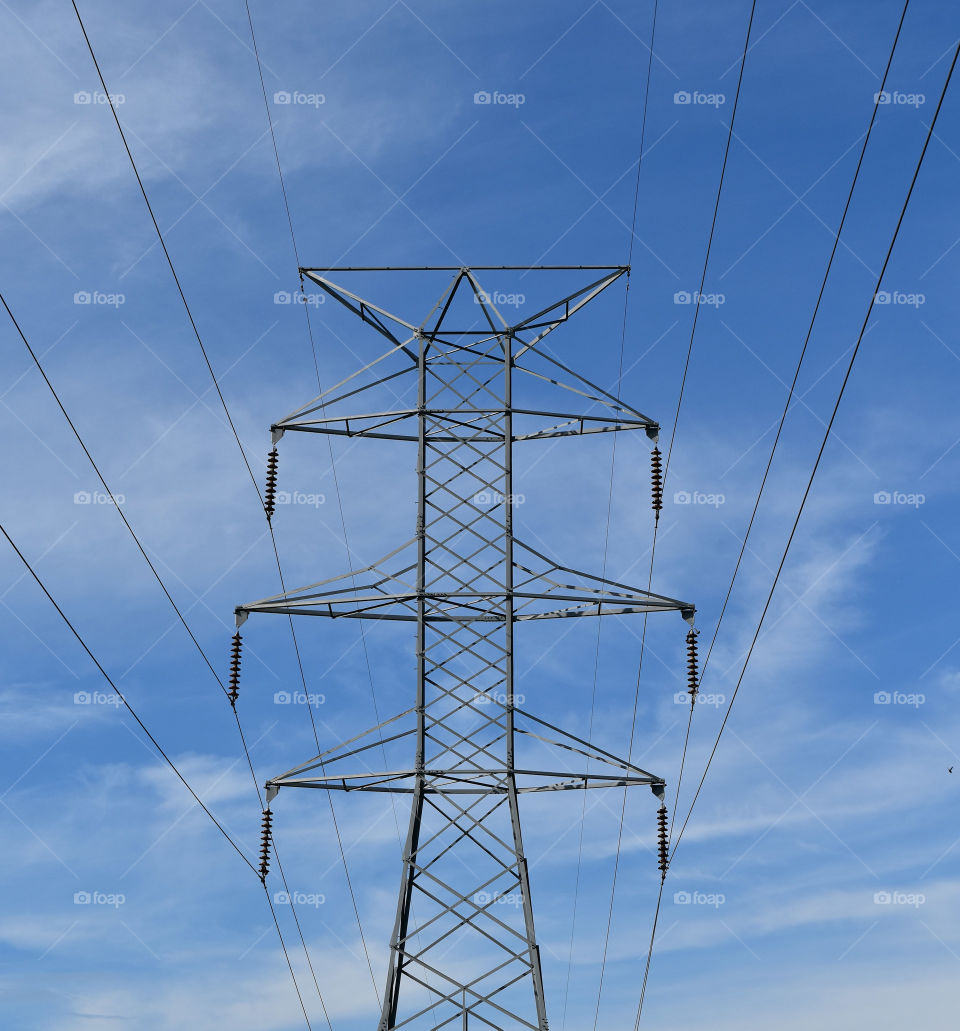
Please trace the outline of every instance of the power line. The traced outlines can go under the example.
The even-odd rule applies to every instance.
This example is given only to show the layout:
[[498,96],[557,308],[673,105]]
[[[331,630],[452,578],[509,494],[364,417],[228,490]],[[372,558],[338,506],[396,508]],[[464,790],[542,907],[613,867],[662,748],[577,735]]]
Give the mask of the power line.
[[[752,1],[741,60],[740,68],[723,157],[698,295],[703,293],[715,232],[744,76],[745,66],[756,8],[756,0]],[[665,487],[672,455],[692,353],[700,307],[699,302],[695,307],[694,316],[666,458],[662,483]],[[622,799],[616,852],[601,970],[601,989],[609,943],[618,877],[627,799],[625,790]],[[641,680],[645,650],[648,616],[644,613],[628,752],[628,762],[632,759],[636,730]],[[652,589],[652,582],[659,526],[659,520],[655,522],[648,574],[648,591]],[[656,931],[664,882],[661,878],[650,941],[651,950]],[[685,762],[693,711],[691,707],[681,762],[677,793]],[[599,1020],[600,996],[599,991],[594,1021],[595,1031]],[[649,951],[644,976],[645,983],[650,963]]]
[[[262,502],[262,495],[216,377],[193,315],[152,207],[117,113],[117,106],[113,104],[106,104],[116,125],[168,265],[198,344],[231,429],[254,487]],[[75,0],[70,0],[77,18],[105,96],[109,98],[110,94]]]
[[[875,102],[867,131],[839,224],[811,319],[788,394],[772,448],[761,482],[757,497],[748,525],[744,539],[714,633],[701,670],[698,686],[702,681],[704,673],[718,635],[720,625],[727,607],[746,547],[747,541],[751,532],[766,482],[779,442],[812,333],[820,308],[833,262],[839,246],[840,237],[847,217],[866,151],[876,118],[878,106]],[[838,408],[859,346],[864,334],[873,304],[873,297],[868,312],[845,378],[819,454],[813,470],[799,510],[772,587],[758,625],[757,630],[746,659],[733,695],[699,784],[676,841],[670,854],[671,863],[704,782],[717,748],[738,690],[754,647],[759,636],[760,630],[771,600],[791,543],[817,469]],[[635,1029],[639,1026],[647,987],[663,890],[664,883],[662,880],[658,897],[656,913],[648,950],[636,1020]],[[909,4],[909,0],[906,0],[898,25],[883,76],[879,92],[882,92],[890,70]],[[901,222],[911,193],[923,159],[922,152],[901,216]],[[674,822],[679,799],[680,784],[678,780],[677,799],[671,819],[669,840],[672,841]],[[899,228],[900,222],[898,222],[897,229],[891,242],[884,266],[885,271]],[[689,725],[688,723],[687,740],[683,749],[685,755],[689,739]],[[882,280],[883,269],[879,275]]]
[[[805,338],[803,343],[752,511],[712,638],[705,656],[698,683],[702,682],[727,609],[742,562],[792,401],[817,318],[819,313],[842,234],[880,106],[875,103],[872,109],[869,123],[832,247]],[[883,94],[909,4],[910,0],[905,1],[878,93]],[[671,834],[676,811],[676,806],[671,819]]]
[[694,310],[693,320],[674,421],[665,462],[663,482],[665,486],[670,466],[681,408],[690,364],[700,308],[699,300],[703,294],[714,238],[723,186],[730,152],[749,45],[757,2],[753,0],[751,8],[734,101],[727,136],[703,268]]
[[[631,284],[630,271],[635,239],[639,200],[640,180],[644,148],[658,8],[659,0],[654,0],[641,119],[641,125],[627,263],[628,269],[626,278],[617,381],[618,397],[622,385],[628,310]],[[581,808],[574,896],[561,1028],[565,1028],[572,967],[572,960],[580,887],[587,793],[583,792]],[[613,434],[601,577],[606,576],[618,439],[618,434]],[[597,692],[602,621],[598,620],[590,714],[586,739],[592,740]],[[603,971],[598,992],[602,989]]]
[[[0,293],[0,299],[19,335],[78,442],[108,495],[113,495],[95,460],[72,419],[3,295]],[[219,676],[146,552],[132,526],[119,505],[113,505],[126,528],[195,646],[223,693],[228,694]],[[233,711],[238,732],[259,804],[262,810],[263,800],[238,712],[234,706]],[[274,840],[273,845],[284,886],[289,895],[289,890]],[[302,941],[303,936],[293,902],[291,908]],[[281,934],[281,945],[286,955],[286,946]],[[321,994],[320,999],[326,1016],[326,1009]],[[313,972],[312,963],[308,955],[308,964]],[[299,988],[294,984],[299,998]]]
[[259,877],[257,869],[234,840],[204,803],[147,727],[107,672],[69,618],[54,598],[28,560],[1,523],[0,530],[30,575],[46,596],[68,628],[114,692],[124,705],[161,756],[188,790],[194,799],[253,873]]
[[[0,300],[15,328],[85,455],[108,496],[112,498],[113,494],[102,473],[62,402],[60,397],[46,373],[37,355],[31,346],[4,296],[0,292]],[[202,658],[219,685],[222,692],[227,693],[225,686],[184,617],[128,520],[119,504],[113,506],[129,532],[136,545]]]
[[[165,257],[201,352],[247,471],[262,506],[263,496],[251,467],[203,342],[162,233],[152,207],[137,166],[116,111],[115,106],[111,104],[109,106],[152,222]],[[104,77],[75,0],[71,1],[79,24],[105,96],[110,96]],[[240,722],[239,715],[235,713],[238,728],[258,796],[262,800]],[[310,968],[313,972],[313,965],[310,959],[308,949],[297,918],[297,926]],[[270,531],[282,584],[282,573],[275,539],[271,526]],[[292,966],[290,968],[298,998],[303,1006],[303,1002]],[[275,921],[283,950],[287,953],[285,943],[274,913]],[[277,855],[275,840],[271,836],[274,851]],[[320,999],[326,1015],[326,1008],[321,995]],[[309,1019],[304,1009],[304,1014],[309,1027]],[[218,676],[217,679],[224,691],[223,685]],[[311,710],[310,715],[313,722],[313,715]],[[317,986],[318,995],[320,995],[319,986]],[[291,899],[291,909],[293,904]]]
[[[298,273],[301,265],[289,198],[283,174],[274,124],[270,109],[249,0],[244,0],[252,44],[275,160],[287,222]],[[378,1006],[381,1002],[344,848],[332,796],[328,793],[328,802],[352,906],[357,924],[363,950]],[[345,550],[349,561],[351,555],[339,482],[333,450],[332,441],[327,439],[331,469],[343,533]],[[317,382],[318,390],[323,392],[312,322],[304,291],[303,276],[300,272],[300,291]],[[365,632],[361,620],[360,632],[377,724],[381,722],[373,684],[372,673]],[[304,693],[308,693],[304,669],[292,616],[288,618],[290,631]],[[283,593],[286,589],[272,521],[267,519]],[[313,734],[318,752],[322,752],[312,708],[309,712]],[[399,841],[400,831],[396,815],[395,803],[391,800]]]
[[736,685],[699,785],[673,849],[674,854],[689,820],[711,765],[760,633],[808,498],[844,395],[880,289],[931,139],[960,53],[960,43],[958,43],[914,172],[889,245],[856,342],[813,467],[769,592]]

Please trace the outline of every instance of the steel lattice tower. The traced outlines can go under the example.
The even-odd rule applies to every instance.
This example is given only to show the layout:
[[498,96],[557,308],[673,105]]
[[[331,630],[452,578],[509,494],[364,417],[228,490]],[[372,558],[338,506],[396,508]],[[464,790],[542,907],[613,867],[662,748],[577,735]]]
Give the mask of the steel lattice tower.
[[[662,800],[664,780],[553,725],[515,704],[514,627],[527,620],[676,610],[692,622],[693,605],[563,567],[517,539],[513,525],[513,448],[522,441],[601,432],[640,430],[655,441],[659,427],[654,421],[559,363],[542,341],[625,273],[626,266],[586,267],[595,281],[515,324],[508,324],[477,276],[534,270],[499,267],[432,269],[302,269],[300,273],[390,342],[387,353],[272,426],[274,444],[287,430],[408,441],[417,448],[417,521],[415,537],[367,568],[237,608],[238,627],[252,611],[406,621],[416,624],[416,696],[413,708],[267,782],[269,801],[282,786],[410,794],[412,799],[380,1030],[461,1028],[546,1031],[548,1025],[527,865],[521,833],[519,794],[646,784]],[[450,272],[449,284],[422,324],[410,323],[331,281],[329,274],[356,272]],[[414,378],[417,404],[393,410],[338,414],[360,394]],[[561,404],[546,412],[515,404],[515,386],[529,374],[538,390],[578,399],[581,415]],[[385,742],[405,742],[409,759],[398,769],[345,772],[342,761],[362,762]],[[459,323],[464,300],[470,300],[471,326]],[[569,769],[571,759],[584,764],[582,772]]]

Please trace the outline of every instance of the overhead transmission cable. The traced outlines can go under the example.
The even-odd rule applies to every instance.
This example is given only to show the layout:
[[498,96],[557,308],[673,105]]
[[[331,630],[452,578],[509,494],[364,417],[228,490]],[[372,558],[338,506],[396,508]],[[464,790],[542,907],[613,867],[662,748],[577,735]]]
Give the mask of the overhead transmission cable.
[[[939,100],[892,237],[849,363],[798,510],[754,635],[729,704],[692,802],[673,846],[671,861],[681,840],[707,776],[738,692],[757,642],[808,498],[851,374],[872,313],[876,298],[892,253],[927,150],[960,53],[960,43],[958,43]],[[646,985],[645,977],[635,1028],[639,1025]],[[652,954],[653,936],[650,949]]]
[[[699,302],[706,280],[736,121],[757,2],[752,0],[730,121],[728,128],[704,261],[691,330],[663,474],[662,487],[666,485],[691,360],[699,313]],[[598,1026],[604,973],[608,954],[626,813],[627,793],[625,788],[622,799],[616,851],[601,966],[601,976],[594,1017],[594,1031]],[[643,619],[627,760],[631,761],[634,750],[643,663],[645,652],[648,617],[645,612]],[[652,582],[659,526],[659,519],[654,528],[648,572],[648,591],[652,590]],[[694,708],[691,704],[681,762],[681,776],[685,762]],[[654,928],[658,918],[664,878],[661,878],[654,920]]]
[[[145,188],[138,168],[128,143],[114,105],[110,104],[109,107],[122,141],[162,249],[182,302],[195,337],[199,346],[225,414],[251,481],[262,505],[263,497],[221,389],[182,286]],[[71,0],[79,24],[105,96],[110,96],[104,77],[82,18],[75,0]],[[300,929],[299,920],[295,917],[298,929],[311,972],[313,972],[313,964],[309,957],[306,942]],[[273,544],[279,570],[279,556],[274,538]],[[276,845],[275,840],[271,834],[271,844],[276,855]],[[296,984],[296,979],[291,965],[291,972],[299,996],[299,988]],[[281,943],[286,953],[286,947],[283,941],[281,932]],[[326,1008],[321,995],[321,1003],[326,1014]],[[278,869],[282,869],[277,855]],[[272,910],[274,904],[268,895]],[[313,724],[313,714],[311,708],[310,715]],[[285,590],[282,580],[281,570],[281,586]],[[260,792],[257,784],[258,797]],[[236,718],[239,726],[239,717]],[[249,752],[247,756],[249,763]],[[279,922],[277,928],[279,933]]]
[[[245,7],[262,96],[269,129],[288,228],[300,282],[300,298],[305,317],[318,389],[322,393],[322,386],[317,351],[311,317],[304,289],[304,282],[291,207],[282,168],[275,128],[269,104],[258,44],[249,0],[245,0]],[[364,933],[350,873],[343,847],[332,795],[328,792],[328,802],[351,900],[369,973],[379,1007],[380,997]],[[352,557],[332,440],[328,436],[327,441],[331,471],[337,502],[347,560],[352,566]],[[368,677],[376,725],[382,724],[373,679],[372,668],[363,620],[359,620],[359,631]],[[287,615],[305,691],[305,678],[292,617]],[[402,843],[395,801],[391,796],[391,803],[398,840]],[[313,731],[318,753],[322,751],[314,722]],[[286,591],[281,572],[281,587]],[[271,521],[270,531],[273,538],[274,532]],[[381,734],[381,751],[384,748]],[[386,755],[384,751],[384,761],[386,769]]]
[[[622,387],[626,336],[631,280],[631,271],[637,222],[642,163],[644,150],[659,0],[654,0],[641,118],[640,133],[628,250],[627,267],[617,378],[617,397]],[[572,960],[580,890],[587,794],[584,790],[582,799],[571,927],[561,1026],[561,1030],[565,1028],[572,971]],[[606,576],[617,452],[618,434],[614,433],[611,449],[610,470],[605,526],[601,578]],[[590,711],[587,740],[592,740],[598,681],[601,632],[602,621],[598,620]]]
[[[57,392],[4,296],[0,292],[0,301],[29,353],[49,390],[108,496],[114,497],[98,465]],[[219,676],[145,550],[136,532],[119,505],[113,505],[122,521],[204,662],[223,693],[228,693]],[[240,740],[261,810],[263,806],[263,798],[254,770],[252,760],[237,710],[232,707]],[[276,846],[273,842],[277,865],[285,890],[289,897],[289,888]],[[291,911],[302,941],[303,937],[295,905],[291,901]],[[281,934],[281,945],[286,953],[286,946]],[[307,961],[313,974],[313,967],[308,954]],[[320,996],[321,1005],[326,1013],[325,1003]],[[268,901],[272,910],[273,903],[268,894]]]
[[788,554],[794,538],[842,401],[879,292],[929,145],[960,53],[960,43],[958,43],[904,201],[859,333],[809,478],[757,626],[738,678],[737,683],[699,785],[674,846],[674,852],[679,844],[712,762],[751,657],[755,648]]
[[[102,665],[67,615],[54,598],[33,567],[1,523],[0,530],[32,578],[37,584],[105,680],[129,712],[160,755],[187,789],[196,802],[253,873],[260,880],[259,872],[237,843],[208,808],[148,728]],[[267,897],[293,983],[308,1029],[311,1025],[293,969],[287,948],[282,936],[272,900],[267,891]]]
[[[876,122],[879,106],[876,102],[871,111],[870,119],[833,243],[812,314],[762,477],[753,508],[746,528],[730,582],[723,601],[716,625],[700,670],[699,682],[702,682],[736,582],[782,434],[786,419],[794,398],[797,385],[837,252],[871,136]],[[906,0],[901,15],[878,92],[883,94],[910,1]],[[671,831],[676,812],[676,806],[671,817]]]

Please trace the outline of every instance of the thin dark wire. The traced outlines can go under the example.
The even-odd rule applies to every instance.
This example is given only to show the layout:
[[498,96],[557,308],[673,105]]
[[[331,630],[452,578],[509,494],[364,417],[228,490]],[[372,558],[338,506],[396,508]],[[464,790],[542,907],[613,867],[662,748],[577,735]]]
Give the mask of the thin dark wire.
[[[39,359],[28,341],[4,296],[0,292],[0,299],[15,328],[85,455],[108,496],[114,497],[99,467],[95,461],[47,375]],[[122,520],[140,552],[201,656],[218,683],[222,692],[228,694],[224,685],[166,586],[129,522],[120,505],[114,504],[114,508]]]
[[[261,89],[294,256],[299,272],[300,258],[290,204],[282,169],[275,129],[270,109],[249,0],[244,1]],[[369,953],[333,802],[332,795],[328,792],[327,797],[346,881],[377,1003],[381,1005],[380,996]],[[318,388],[323,393],[312,323],[304,291],[303,277],[300,273],[301,299],[306,321]],[[338,475],[331,442],[327,440],[332,474],[348,560],[350,552]],[[365,632],[361,621],[360,630],[377,724],[381,722],[373,685],[372,672]],[[292,616],[287,615],[304,694],[308,694],[304,668]],[[268,520],[282,591],[286,593],[278,547],[272,523]],[[312,730],[318,752],[322,751],[312,708],[308,706]],[[399,839],[400,834],[395,805],[391,799]]]
[[2,524],[0,530],[33,579],[41,589],[78,642],[161,756],[170,767],[198,804],[253,873],[259,877],[257,869],[201,799],[149,730],[94,654],[69,618],[57,602]]
[[[116,105],[107,104],[116,125],[168,265],[195,336],[212,379],[232,432],[239,448],[251,480],[262,503],[263,498],[221,390],[186,297],[147,194],[118,116]],[[104,78],[75,0],[71,1],[105,96],[110,97]]]
[[706,778],[759,636],[809,495],[849,380],[876,301],[876,295],[880,288],[921,169],[923,161],[935,128],[960,52],[960,42],[958,44],[934,114],[892,237],[855,346],[853,351],[811,473],[759,621],[736,685],[700,782],[671,854],[676,852]]
[[269,891],[264,882],[263,887],[280,940],[288,968],[292,977],[297,996],[308,1028],[312,1031],[312,1027],[296,978],[288,951],[282,935],[273,900],[270,895]]
[[[256,36],[249,1],[245,0],[245,5],[253,48],[275,159],[286,216],[297,267],[300,268],[300,256],[296,240],[290,205],[283,174],[272,116],[270,110]],[[321,387],[318,359],[309,312],[303,293],[303,279],[301,274],[300,279],[302,301],[307,323],[318,387]]]
[[284,890],[290,903],[291,913],[293,917],[320,1003],[329,1031],[333,1031],[332,1025],[320,987],[316,973],[305,939],[285,874],[279,857],[274,836],[271,832],[271,841]]
[[[753,508],[735,565],[734,569],[700,673],[697,686],[702,682],[727,609],[746,549],[793,398],[824,295],[846,221],[872,132],[876,121],[879,106],[875,103],[856,167],[811,318],[799,357]],[[909,4],[910,0],[906,0],[878,92],[883,94]],[[677,808],[676,803],[671,817],[670,832],[671,838]],[[678,781],[677,803],[679,798],[679,785]]]
[[746,58],[749,47],[757,0],[752,1],[746,37],[727,137],[705,258],[698,292],[694,309],[694,315],[674,421],[664,467],[664,487],[668,475],[693,347],[694,339],[701,305],[698,301],[703,294],[712,248],[723,186],[734,133],[734,127],[744,74]]
[[642,983],[640,1000],[634,1026],[634,1031],[638,1030],[647,987],[653,948],[662,900],[665,881],[665,876],[660,884],[648,950]]
[[[114,105],[109,106],[165,257],[201,352],[253,486],[262,506],[263,497],[238,433],[201,337],[152,207]],[[105,95],[110,95],[97,59],[75,0],[71,0],[76,16]],[[252,776],[257,789],[258,798],[262,800],[249,753],[246,748],[246,743],[241,728],[241,737]],[[290,969],[298,997],[303,1005],[296,978],[291,965]],[[282,946],[286,955],[286,946],[274,913],[275,921]],[[308,962],[312,968],[306,944],[301,932],[301,938]],[[240,729],[239,715],[236,722]],[[276,555],[276,544],[274,540],[274,550]],[[277,554],[278,570],[280,560]]]
[[[698,296],[703,292],[714,236],[738,107],[757,0],[753,0],[751,8],[721,170]],[[607,918],[607,928],[603,954],[600,991],[602,991],[603,975],[608,951],[618,877],[628,789],[625,788],[622,796],[616,855]],[[677,430],[687,376],[691,359],[699,309],[699,302],[696,307],[664,469],[662,485],[665,486]],[[628,763],[632,758],[635,738],[648,618],[648,614],[644,613],[628,754]],[[659,519],[654,528],[648,576],[648,591],[652,590],[652,580],[659,526]],[[656,930],[663,887],[662,877],[651,935],[651,949]],[[685,759],[693,712],[691,706],[681,765],[681,777]],[[600,996],[599,991],[594,1023],[595,1031],[599,1020]],[[647,969],[650,962],[648,954]]]
[[[327,792],[327,796],[333,824],[350,897],[361,939],[363,949],[378,1005],[381,1005],[380,995],[361,923],[358,905],[347,863],[341,835],[331,795]],[[309,694],[300,649],[293,624],[292,615],[288,614],[288,618],[300,677],[308,703],[307,707],[318,754],[322,752],[317,728],[312,706],[309,702]],[[268,520],[268,524],[280,578],[282,594],[287,592],[280,563],[279,554],[272,524]]]
[[[628,269],[625,288],[617,382],[618,396],[622,385],[631,280],[631,267],[636,234],[642,163],[644,149],[659,0],[654,1],[641,118],[641,127],[627,260]],[[561,1027],[565,1029],[572,968],[572,961],[582,868],[582,857],[586,810],[586,791],[583,791],[581,807],[576,874],[567,969]],[[608,492],[601,576],[605,576],[607,568],[617,450],[618,435],[614,433],[611,450],[610,480]],[[587,740],[592,740],[598,679],[602,620],[598,619],[590,713]],[[606,940],[598,990],[598,1006],[603,983],[607,946]],[[608,922],[607,935],[608,941],[610,926]]]
[[[20,335],[44,382],[56,401],[69,427],[97,475],[104,490],[111,497],[113,496],[91,452],[79,433],[52,382],[46,373],[24,332],[2,294],[0,294],[0,299],[15,329]],[[155,566],[144,550],[138,536],[119,505],[114,505],[124,524],[139,549],[141,555],[153,573],[164,594],[196,647],[202,659],[225,695],[227,694],[223,682],[204,651],[202,646],[184,616],[177,606]],[[251,756],[236,707],[233,707],[233,714],[247,766],[250,771],[260,808],[263,809],[263,799]],[[299,932],[300,922],[293,902],[291,899],[291,910]],[[280,875],[284,876],[274,841],[274,851],[277,867],[280,871]],[[327,1009],[318,984],[317,990],[326,1017]],[[312,974],[313,965],[307,953],[307,963]],[[284,877],[284,888],[289,892],[286,877]],[[312,980],[317,984],[316,973]],[[330,1026],[330,1020],[328,1016],[326,1021]],[[300,937],[302,942],[303,935],[301,930]],[[280,944],[285,945],[282,937]],[[304,940],[304,951],[306,951],[306,944]]]
[[[747,541],[751,532],[763,492],[785,422],[793,396],[814,326],[822,301],[833,262],[839,246],[840,236],[846,220],[872,131],[876,118],[878,105],[875,104],[850,188],[831,252],[813,313],[799,358],[793,380],[791,384],[772,448],[764,473],[753,510],[735,568],[733,576],[721,609],[720,615],[703,664],[698,681],[698,689],[704,674],[718,634],[720,625],[727,607],[746,547]],[[729,707],[728,709],[703,775],[676,841],[670,854],[670,862],[672,862],[675,852],[691,814],[695,803],[698,797],[719,742],[720,737],[729,715]],[[657,921],[655,916],[653,931],[650,941],[643,980],[635,1027],[639,1027],[648,980],[656,932]],[[897,29],[880,86],[880,92],[882,92],[890,70],[909,4],[909,0],[906,0]],[[680,781],[678,780],[674,809],[671,818],[668,841],[673,842],[673,833],[679,801]],[[760,621],[761,625],[780,574],[779,570]],[[749,653],[737,685],[737,691],[749,660]],[[689,739],[690,728],[688,723],[687,740],[683,749],[685,755]],[[797,519],[798,523],[807,494],[805,494]],[[820,459],[818,455],[817,463],[811,476],[811,483]],[[658,896],[657,915],[659,914],[660,898]],[[790,537],[791,542],[796,528],[796,523]],[[837,402],[838,407],[846,381]],[[751,653],[756,642],[756,636],[751,647]],[[736,694],[736,689],[731,700],[731,707]],[[758,624],[757,637],[759,636],[760,628]],[[786,550],[782,559],[785,561],[786,555]],[[660,892],[662,897],[663,883]],[[919,164],[916,172],[919,173]],[[824,446],[827,441],[824,437]],[[864,330],[867,326],[865,321]],[[827,436],[830,432],[828,427]],[[787,550],[790,546],[788,541]],[[893,245],[891,241],[891,252]],[[899,222],[897,229],[899,232]],[[869,310],[867,317],[869,320]],[[889,252],[887,258],[889,261]]]

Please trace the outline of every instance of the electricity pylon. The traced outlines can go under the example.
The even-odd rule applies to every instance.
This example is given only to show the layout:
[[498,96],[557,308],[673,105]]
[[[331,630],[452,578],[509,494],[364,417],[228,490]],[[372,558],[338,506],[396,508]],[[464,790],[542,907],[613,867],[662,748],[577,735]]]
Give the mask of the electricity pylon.
[[[517,704],[514,668],[514,628],[526,620],[677,611],[692,623],[693,605],[561,566],[514,535],[513,445],[571,435],[639,430],[655,441],[659,427],[653,420],[558,362],[544,340],[629,270],[623,266],[586,267],[594,281],[518,322],[509,323],[477,279],[478,275],[535,270],[491,267],[435,269],[301,269],[302,274],[388,341],[388,350],[372,363],[273,425],[274,445],[288,430],[412,442],[417,450],[417,516],[415,537],[364,569],[236,608],[238,627],[253,612],[413,622],[416,629],[416,696],[413,708],[267,782],[268,802],[284,787],[410,794],[412,802],[379,1031],[452,1028],[548,1029],[528,870],[521,833],[519,795],[537,792],[647,784],[662,801],[664,779],[555,726]],[[328,275],[355,272],[449,272],[451,280],[425,319],[416,325],[333,282]],[[399,398],[406,383],[416,398],[401,406],[342,414],[342,407],[368,391]],[[541,411],[515,402],[520,382],[577,401],[582,413],[563,403]],[[387,744],[407,750],[395,769],[344,769],[346,758],[360,763]],[[584,763],[582,772],[569,770],[571,759]]]

